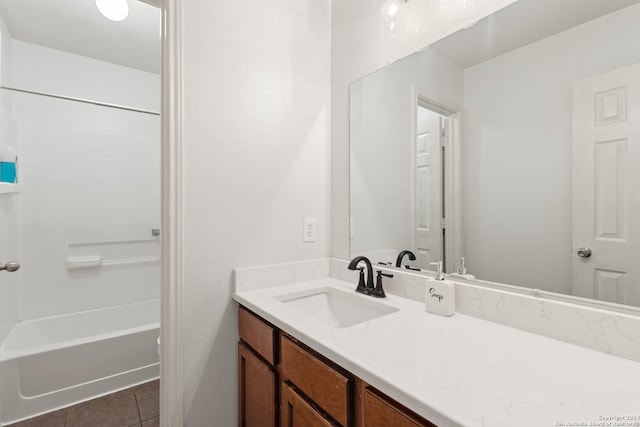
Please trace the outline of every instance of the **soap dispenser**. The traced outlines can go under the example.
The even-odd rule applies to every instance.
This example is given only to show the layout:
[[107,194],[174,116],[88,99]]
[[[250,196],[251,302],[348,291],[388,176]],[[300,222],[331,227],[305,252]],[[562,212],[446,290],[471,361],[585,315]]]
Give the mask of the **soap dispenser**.
[[446,316],[452,316],[455,311],[455,285],[451,282],[446,280],[443,271],[443,265],[442,261],[437,263],[429,263],[436,266],[436,274],[435,278],[427,280],[425,296],[425,305],[426,311],[436,314]]
[[465,258],[461,256],[457,272],[450,274],[450,277],[455,278],[461,278],[467,280],[474,280],[477,278],[471,274],[467,274],[467,269],[465,263]]

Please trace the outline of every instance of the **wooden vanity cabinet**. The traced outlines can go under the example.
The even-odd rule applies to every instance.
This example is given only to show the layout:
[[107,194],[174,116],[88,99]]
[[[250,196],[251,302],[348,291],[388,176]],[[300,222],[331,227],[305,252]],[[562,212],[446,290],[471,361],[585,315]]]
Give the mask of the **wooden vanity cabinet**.
[[351,421],[353,394],[352,390],[354,381],[353,376],[285,334],[281,334],[280,349],[282,356],[280,367],[282,378],[293,384],[311,401],[325,412],[340,425],[345,427],[353,425]]
[[253,351],[243,343],[238,343],[239,395],[239,426],[250,427],[276,427],[277,417],[277,376],[272,367],[257,357]]
[[360,388],[361,392],[360,398],[361,410],[359,423],[359,427],[436,427],[434,424],[416,414],[371,386],[367,385],[364,382]]
[[240,305],[238,312],[239,335],[240,341],[245,343],[250,347],[261,357],[272,366],[277,365],[279,330],[274,326]]
[[278,378],[276,366],[277,360],[277,342],[278,330],[265,321],[242,307],[239,307],[238,317],[239,329],[238,358],[238,419],[239,427],[277,427],[278,417]]
[[294,390],[290,383],[284,382],[281,386],[281,402],[280,427],[336,427],[333,423],[327,419],[308,402]]
[[241,306],[238,313],[239,329],[238,358],[239,400],[239,427],[435,427],[433,424],[409,410],[355,376]]

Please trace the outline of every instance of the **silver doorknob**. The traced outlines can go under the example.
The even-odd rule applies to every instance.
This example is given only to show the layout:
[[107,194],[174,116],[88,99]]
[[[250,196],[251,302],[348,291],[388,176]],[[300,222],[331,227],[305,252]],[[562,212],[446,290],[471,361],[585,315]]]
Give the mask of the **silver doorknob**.
[[0,264],[0,271],[6,270],[8,272],[14,272],[20,269],[20,263],[16,261],[11,261],[4,264]]
[[577,254],[579,257],[586,258],[590,257],[592,254],[592,252],[590,248],[586,247],[581,247],[577,249]]

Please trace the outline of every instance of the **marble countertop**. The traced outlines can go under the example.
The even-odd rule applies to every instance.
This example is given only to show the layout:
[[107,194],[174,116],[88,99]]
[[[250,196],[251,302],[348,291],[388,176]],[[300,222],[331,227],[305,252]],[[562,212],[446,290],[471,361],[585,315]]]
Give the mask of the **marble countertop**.
[[233,298],[238,302],[399,402],[440,426],[566,426],[573,425],[596,426],[640,426],[640,363],[632,361],[458,313],[451,317],[444,317],[426,312],[422,303],[389,294],[381,303],[400,308],[397,312],[349,327],[336,328],[314,319],[274,298],[291,292],[326,286],[352,291],[355,285],[333,278],[322,278],[266,288],[236,292]]

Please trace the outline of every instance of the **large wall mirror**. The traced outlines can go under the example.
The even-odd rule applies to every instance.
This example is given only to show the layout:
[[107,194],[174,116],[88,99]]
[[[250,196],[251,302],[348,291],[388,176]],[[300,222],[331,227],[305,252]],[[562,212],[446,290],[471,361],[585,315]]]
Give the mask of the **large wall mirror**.
[[461,256],[465,259],[467,272],[484,284],[499,283],[607,302],[615,305],[640,306],[640,62],[640,2],[636,0],[519,0],[474,25],[353,83],[350,88],[351,197],[351,255],[368,255],[373,262],[394,264],[400,251],[411,250],[418,259],[401,263],[415,269],[429,269],[432,262],[443,261],[447,272],[456,272]]

